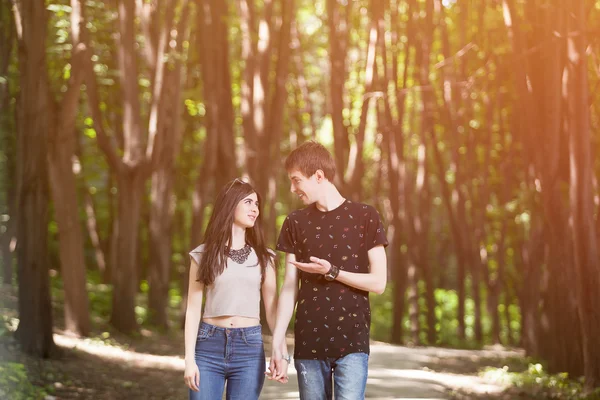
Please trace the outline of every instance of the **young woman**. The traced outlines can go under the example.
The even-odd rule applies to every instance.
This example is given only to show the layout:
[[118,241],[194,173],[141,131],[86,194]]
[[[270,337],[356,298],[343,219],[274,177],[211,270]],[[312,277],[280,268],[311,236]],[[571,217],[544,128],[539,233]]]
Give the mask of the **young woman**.
[[[260,197],[251,185],[239,179],[235,179],[223,187],[216,199],[212,215],[205,232],[204,243],[190,252],[191,262],[185,328],[185,383],[190,388],[189,398],[193,400],[208,400],[221,399],[227,381],[227,399],[258,399],[265,379],[265,360],[260,321],[260,294],[262,290],[267,322],[272,332],[275,325],[277,297],[276,288],[276,274],[273,260],[274,252],[266,247],[261,229],[260,206]],[[281,350],[284,355],[288,353],[284,343]],[[202,305],[204,293],[206,298],[203,312]]]

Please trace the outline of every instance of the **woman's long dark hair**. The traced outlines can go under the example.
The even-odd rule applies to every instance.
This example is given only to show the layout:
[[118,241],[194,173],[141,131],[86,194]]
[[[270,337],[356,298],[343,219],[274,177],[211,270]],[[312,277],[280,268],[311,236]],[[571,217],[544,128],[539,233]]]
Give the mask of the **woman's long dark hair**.
[[241,200],[253,193],[257,194],[259,205],[259,214],[253,227],[246,229],[245,241],[256,251],[261,269],[262,282],[266,268],[273,258],[266,247],[262,229],[262,204],[260,194],[248,183],[236,178],[221,189],[215,201],[212,214],[205,232],[203,243],[205,247],[201,258],[197,276],[197,280],[207,285],[211,285],[215,280],[225,269],[232,239],[232,229],[236,207]]

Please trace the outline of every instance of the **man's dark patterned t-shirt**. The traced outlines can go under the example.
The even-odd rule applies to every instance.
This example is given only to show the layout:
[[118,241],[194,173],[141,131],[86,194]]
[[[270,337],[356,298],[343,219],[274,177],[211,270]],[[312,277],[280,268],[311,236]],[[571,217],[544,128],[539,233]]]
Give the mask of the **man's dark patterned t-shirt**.
[[[350,287],[337,281],[326,281],[323,275],[308,273],[298,270],[300,283],[297,304],[295,324],[295,345],[294,358],[299,359],[315,359],[338,358],[350,353],[369,353],[369,332],[371,319],[368,292]],[[334,210],[326,212],[319,211],[314,204],[289,214],[282,227],[277,244],[277,250],[294,254],[298,262],[309,262],[311,256],[327,260],[341,270],[356,273],[369,273],[368,251],[376,246],[388,244],[380,217],[374,207],[347,200]]]

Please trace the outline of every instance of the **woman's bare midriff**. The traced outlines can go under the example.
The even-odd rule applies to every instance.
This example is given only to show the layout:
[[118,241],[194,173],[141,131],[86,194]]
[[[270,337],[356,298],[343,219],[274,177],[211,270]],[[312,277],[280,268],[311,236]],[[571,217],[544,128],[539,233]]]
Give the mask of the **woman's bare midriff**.
[[221,317],[215,317],[203,318],[202,321],[209,324],[224,328],[243,328],[255,326],[260,325],[260,321],[258,318],[254,318],[238,316],[223,316]]

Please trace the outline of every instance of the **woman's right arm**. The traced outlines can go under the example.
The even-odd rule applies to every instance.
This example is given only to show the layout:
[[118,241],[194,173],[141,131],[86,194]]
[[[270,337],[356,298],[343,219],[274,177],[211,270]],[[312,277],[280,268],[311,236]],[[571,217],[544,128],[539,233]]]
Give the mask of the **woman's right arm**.
[[184,333],[185,355],[185,366],[184,379],[187,386],[194,391],[199,391],[199,372],[195,360],[195,348],[201,316],[203,293],[204,285],[200,282],[196,281],[199,266],[196,261],[192,259],[189,272],[188,294]]

